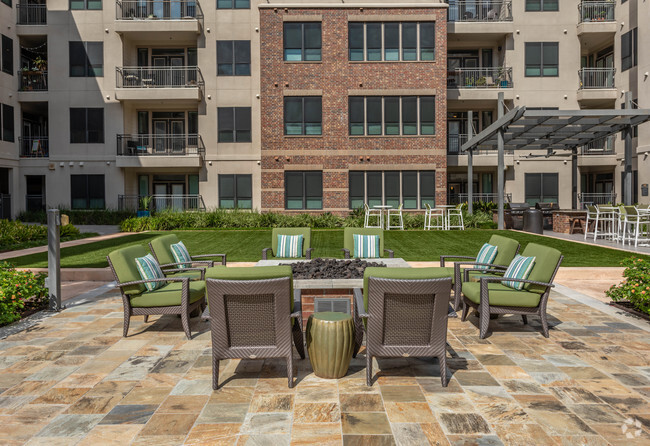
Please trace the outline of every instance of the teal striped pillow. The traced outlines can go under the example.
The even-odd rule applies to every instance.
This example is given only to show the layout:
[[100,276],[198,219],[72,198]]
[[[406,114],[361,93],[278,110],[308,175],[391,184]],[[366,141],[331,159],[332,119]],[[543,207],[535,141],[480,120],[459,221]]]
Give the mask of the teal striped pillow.
[[302,257],[303,235],[278,235],[276,257],[287,258],[298,258]]
[[189,268],[193,265],[191,263],[192,259],[187,249],[182,241],[176,244],[173,244],[170,246],[172,254],[176,263],[182,264],[177,266],[180,268]]
[[353,234],[354,242],[354,258],[376,258],[380,257],[379,249],[380,245],[379,235],[369,235]]
[[[165,278],[165,277],[157,261],[151,254],[147,254],[146,256],[137,258],[135,259],[137,268],[143,280]],[[152,291],[165,285],[165,282],[146,282],[144,285],[148,291]]]
[[[480,250],[476,258],[476,263],[481,263],[492,264],[492,263],[496,257],[497,253],[498,247],[485,243]],[[477,265],[474,267],[477,269],[489,269],[489,266]]]
[[[505,279],[511,278],[514,279],[527,279],[534,266],[535,257],[524,257],[517,254],[508,267],[504,275]],[[526,283],[508,281],[503,281],[502,285],[518,290],[522,290]]]

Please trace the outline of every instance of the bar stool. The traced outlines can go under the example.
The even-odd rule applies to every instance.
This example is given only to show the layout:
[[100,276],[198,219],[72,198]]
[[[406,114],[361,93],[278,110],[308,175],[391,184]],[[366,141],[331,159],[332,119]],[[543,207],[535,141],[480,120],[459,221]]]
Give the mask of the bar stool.
[[625,210],[627,215],[626,224],[630,229],[629,235],[624,237],[623,244],[626,238],[632,245],[632,240],[634,240],[634,247],[636,248],[640,242],[643,244],[650,242],[650,233],[649,229],[650,225],[650,214],[641,213],[633,206],[625,206]]
[[[403,217],[402,211],[403,207],[403,203],[401,203],[397,209],[387,209],[387,225],[386,230],[394,229],[399,229],[404,230]],[[395,217],[398,221],[398,225],[391,225],[391,217]]]
[[444,217],[445,219],[444,210],[436,208],[432,209],[429,204],[425,204],[426,209],[425,212],[424,230],[437,229],[444,230]]
[[[464,225],[462,211],[462,205],[460,204],[454,208],[452,208],[447,210],[447,229],[458,229],[465,230]],[[452,224],[452,216],[456,220],[456,224]]]
[[[381,209],[370,209],[366,203],[364,203],[364,209],[365,213],[364,222],[364,228],[383,228],[383,213]],[[377,218],[377,225],[370,225],[370,220],[373,216]]]

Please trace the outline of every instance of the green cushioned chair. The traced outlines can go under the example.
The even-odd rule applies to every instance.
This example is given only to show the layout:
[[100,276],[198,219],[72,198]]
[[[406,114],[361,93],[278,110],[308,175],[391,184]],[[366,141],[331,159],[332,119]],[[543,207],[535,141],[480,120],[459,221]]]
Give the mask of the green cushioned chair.
[[[136,258],[145,256],[149,253],[143,245],[134,245],[111,252],[107,257],[108,262],[116,282],[121,291],[124,309],[124,316],[123,337],[127,336],[131,315],[143,315],[146,323],[149,315],[164,314],[180,314],[183,328],[187,338],[191,340],[191,332],[189,326],[190,313],[196,309],[205,307],[205,281],[193,281],[188,277],[167,277],[160,279],[142,280],[136,265]],[[155,291],[147,291],[144,284],[152,281],[168,283]],[[198,272],[201,279],[204,269],[191,268],[184,271]]]
[[[192,279],[200,279],[200,271],[179,271],[178,266],[186,262],[177,263],[174,258],[171,248],[171,244],[176,244],[180,242],[179,238],[174,234],[168,234],[163,236],[157,237],[149,243],[150,250],[164,271],[166,275],[173,277],[176,276],[189,277]],[[222,265],[226,265],[226,254],[206,254],[202,255],[191,255],[192,260],[191,265],[206,268],[214,266],[214,260],[206,260],[211,258],[220,257]]]
[[[527,324],[527,315],[537,315],[541,319],[543,335],[549,337],[548,325],[546,311],[550,291],[553,286],[553,280],[562,261],[563,257],[558,250],[530,242],[523,251],[522,256],[536,258],[528,279],[505,279],[501,277],[481,277],[478,283],[469,281],[469,274],[471,270],[464,270],[465,279],[462,284],[463,306],[462,321],[466,319],[470,307],[478,309],[480,314],[480,338],[485,338],[489,327],[490,314],[518,314],[522,316],[523,322]],[[507,287],[501,283],[506,280],[525,283],[522,291]]]
[[354,302],[355,340],[354,357],[358,352],[363,339],[364,327],[366,332],[366,376],[368,385],[372,385],[372,357],[401,357],[405,356],[426,357],[437,357],[440,365],[442,386],[446,386],[448,381],[448,373],[446,365],[446,345],[448,312],[451,287],[451,278],[435,278],[436,268],[395,268],[367,267],[364,272],[364,290],[354,289]]
[[344,230],[344,246],[343,250],[345,259],[350,259],[354,252],[354,234],[367,235],[378,235],[380,244],[379,251],[379,256],[384,258],[384,253],[387,253],[389,258],[394,258],[394,254],[393,250],[387,249],[384,248],[384,231],[380,228],[358,228],[346,227]]
[[303,235],[303,241],[301,257],[305,257],[309,261],[312,257],[313,248],[311,248],[311,229],[307,227],[301,227],[299,228],[273,228],[271,238],[271,247],[262,249],[262,260],[266,260],[270,257],[277,258],[277,249],[278,235]]

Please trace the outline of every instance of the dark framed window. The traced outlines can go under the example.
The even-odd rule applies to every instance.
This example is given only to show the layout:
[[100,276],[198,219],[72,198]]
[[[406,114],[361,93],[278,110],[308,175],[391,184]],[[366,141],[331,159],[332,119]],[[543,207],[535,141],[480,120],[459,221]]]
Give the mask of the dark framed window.
[[430,207],[435,207],[436,200],[435,199],[435,171],[424,171],[420,173],[420,208],[424,209],[428,203]]
[[622,71],[625,71],[637,65],[638,61],[638,37],[637,28],[635,28],[621,36],[621,55]]
[[250,0],[217,0],[217,9],[250,9]]
[[2,140],[9,142],[14,142],[14,107],[6,104],[2,104]]
[[559,11],[559,0],[526,0],[525,10],[529,12],[544,11]]
[[218,107],[218,142],[251,142],[251,107]]
[[322,171],[285,171],[285,209],[323,209],[323,204]]
[[1,65],[2,71],[8,74],[13,75],[13,39],[10,38],[4,35],[3,34],[1,38],[2,42],[2,58]]
[[244,174],[221,174],[219,177],[219,208],[225,208],[252,209],[252,176]]
[[104,112],[103,108],[70,108],[70,143],[104,143]]
[[527,42],[525,45],[525,77],[555,77],[559,76],[559,46],[558,42]]
[[350,61],[433,61],[435,57],[435,22],[349,22],[348,27],[348,48]]
[[548,202],[553,203],[558,203],[558,193],[559,189],[558,184],[558,173],[525,173],[525,201],[532,206],[539,202],[544,203]]
[[10,0],[1,0],[4,4],[10,7],[12,7],[12,1]]
[[349,209],[359,209],[366,203],[371,207],[377,205],[390,205],[397,208],[402,202],[405,209],[423,209],[428,202],[432,207],[435,203],[435,171],[350,171],[348,175],[349,183]]
[[435,96],[406,96],[400,97],[394,96],[388,97],[374,96],[362,97],[350,96],[349,101],[349,132],[350,136],[377,135],[393,136],[430,135],[435,135]]
[[250,70],[251,58],[250,41],[246,40],[240,40],[236,41],[217,41],[217,76],[250,76],[251,72]]
[[284,131],[285,135],[322,135],[322,98],[315,96],[309,96],[307,97],[284,97]]
[[102,10],[102,0],[70,0],[70,10]]
[[321,61],[322,42],[321,31],[321,22],[296,23],[287,21],[284,25],[284,61]]
[[70,77],[103,77],[103,42],[89,42],[71,41],[69,44],[69,73]]
[[71,175],[71,209],[105,209],[105,180],[104,175]]

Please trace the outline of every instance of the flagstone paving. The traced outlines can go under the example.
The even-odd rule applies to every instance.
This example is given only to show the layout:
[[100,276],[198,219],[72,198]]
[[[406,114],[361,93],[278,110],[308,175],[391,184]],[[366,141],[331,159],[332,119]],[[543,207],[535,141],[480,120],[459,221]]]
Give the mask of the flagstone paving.
[[122,338],[122,307],[117,293],[113,292],[106,298],[66,310],[0,342],[0,444],[7,445],[249,445],[421,445],[650,445],[650,332],[554,292],[550,300],[549,313],[552,326],[550,340],[542,337],[535,317],[525,326],[518,317],[504,317],[491,321],[492,334],[485,340],[479,339],[474,315],[466,322],[449,318],[448,353],[451,378],[447,388],[441,387],[437,362],[410,358],[379,360],[375,367],[377,380],[372,388],[365,385],[365,358],[363,352],[352,361],[348,375],[338,380],[319,379],[312,373],[309,361],[296,358],[297,378],[295,388],[288,388],[283,360],[239,360],[221,361],[222,390],[211,390],[211,354],[208,324],[193,319],[193,340],[186,340],[176,316],[151,317],[146,325],[139,316],[132,319],[129,338]]

